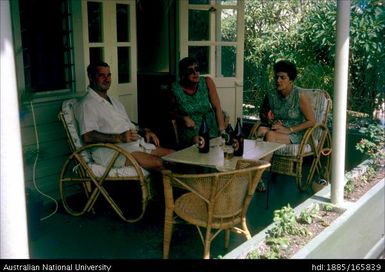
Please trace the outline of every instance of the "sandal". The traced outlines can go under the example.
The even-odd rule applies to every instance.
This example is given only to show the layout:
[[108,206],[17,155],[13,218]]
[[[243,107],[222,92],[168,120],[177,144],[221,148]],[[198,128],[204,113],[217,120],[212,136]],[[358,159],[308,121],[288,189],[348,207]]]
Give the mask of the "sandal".
[[266,188],[265,184],[263,180],[262,180],[258,183],[256,191],[257,190],[259,192],[266,192]]

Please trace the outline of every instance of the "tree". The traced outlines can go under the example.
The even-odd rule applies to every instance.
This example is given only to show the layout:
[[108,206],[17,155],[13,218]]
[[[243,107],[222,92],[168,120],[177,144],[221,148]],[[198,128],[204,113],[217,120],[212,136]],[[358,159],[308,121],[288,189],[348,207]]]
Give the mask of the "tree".
[[[327,90],[333,98],[334,69],[336,30],[336,1],[311,1],[307,0],[297,1],[274,1],[248,0],[245,5],[245,102],[257,105],[257,109],[265,92],[270,89],[272,63],[282,58],[293,60],[297,64],[299,71],[297,85],[309,88],[315,87]],[[385,76],[382,70],[385,65],[385,45],[383,39],[385,35],[385,7],[383,1],[353,0],[352,5],[350,42],[349,99],[348,104],[349,108],[356,111],[371,112],[375,106],[376,101],[383,101],[385,89]]]

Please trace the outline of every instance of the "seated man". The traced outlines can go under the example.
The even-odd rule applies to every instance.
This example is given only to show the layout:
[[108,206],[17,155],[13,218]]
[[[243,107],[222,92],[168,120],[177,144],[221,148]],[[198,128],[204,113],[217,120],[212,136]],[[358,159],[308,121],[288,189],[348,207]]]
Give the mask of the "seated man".
[[[155,134],[148,129],[144,129],[141,137],[138,133],[137,128],[130,120],[122,103],[113,97],[108,96],[107,92],[111,84],[111,76],[109,64],[102,62],[92,63],[87,67],[89,81],[88,92],[75,109],[75,116],[79,125],[80,134],[85,144],[100,143],[114,143],[129,151],[132,155],[143,168],[150,170],[159,170],[163,169],[162,156],[172,153],[173,150],[160,147],[159,140]],[[92,153],[93,158],[97,164],[107,165],[114,151],[104,148],[97,148]],[[121,167],[128,164],[122,157],[115,162],[115,167]]]

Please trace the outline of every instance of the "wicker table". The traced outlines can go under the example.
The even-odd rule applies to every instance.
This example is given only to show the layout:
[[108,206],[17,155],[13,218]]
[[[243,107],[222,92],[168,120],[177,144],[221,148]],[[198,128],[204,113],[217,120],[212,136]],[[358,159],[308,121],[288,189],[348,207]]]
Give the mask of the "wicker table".
[[258,160],[285,146],[284,144],[269,142],[258,142],[255,140],[244,139],[244,153],[242,157],[238,157],[234,156],[231,160],[224,160],[223,149],[220,143],[220,138],[216,138],[211,140],[210,141],[210,151],[207,153],[199,153],[198,148],[194,145],[184,149],[177,151],[161,158],[164,160],[170,162],[194,165],[218,169],[218,171],[234,170],[237,162],[240,159]]

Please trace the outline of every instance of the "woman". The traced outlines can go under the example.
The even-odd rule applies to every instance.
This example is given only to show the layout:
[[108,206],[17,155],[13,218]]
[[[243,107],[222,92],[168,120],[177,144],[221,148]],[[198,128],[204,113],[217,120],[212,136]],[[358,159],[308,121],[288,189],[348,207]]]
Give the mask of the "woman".
[[194,57],[186,57],[179,61],[179,81],[174,83],[172,88],[176,103],[174,115],[177,120],[178,126],[178,134],[181,148],[186,147],[198,142],[198,132],[203,118],[206,118],[210,133],[210,138],[219,137],[224,130],[224,122],[220,103],[215,84],[210,77],[200,77],[198,62]]
[[[268,93],[264,99],[263,103],[260,109],[260,115],[262,123],[257,132],[257,135],[263,136],[266,141],[288,144],[299,144],[301,141],[307,128],[314,126],[316,119],[309,98],[302,92],[300,88],[294,85],[294,81],[297,75],[297,70],[295,64],[286,60],[282,60],[274,64],[273,68],[275,76],[276,86],[276,90]],[[272,154],[262,159],[269,161],[271,160]],[[262,181],[258,191],[264,191]]]
[[263,135],[266,141],[283,143],[288,144],[297,144],[301,142],[306,129],[313,126],[316,122],[313,110],[309,98],[303,93],[302,93],[300,88],[294,85],[294,81],[297,75],[297,71],[295,65],[288,61],[283,60],[275,63],[273,68],[274,70],[276,85],[276,90],[267,94],[261,107],[260,116],[262,120],[267,118],[267,122],[262,122],[272,125],[270,126],[261,126],[258,130],[258,135]]

